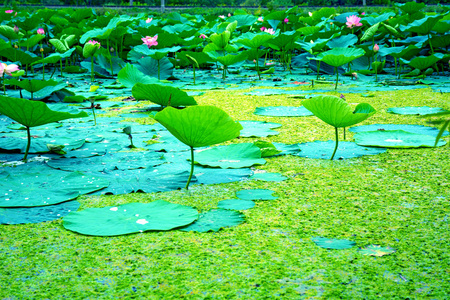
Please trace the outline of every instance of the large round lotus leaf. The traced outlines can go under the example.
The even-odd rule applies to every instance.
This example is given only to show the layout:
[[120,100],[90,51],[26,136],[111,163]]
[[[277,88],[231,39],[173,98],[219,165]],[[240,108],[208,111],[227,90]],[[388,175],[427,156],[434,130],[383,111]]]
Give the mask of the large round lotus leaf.
[[236,197],[237,197],[242,200],[274,200],[279,198],[277,197],[272,196],[273,192],[274,194],[275,192],[271,190],[259,189],[252,189],[248,190],[243,190],[236,192]]
[[21,224],[38,223],[48,221],[52,221],[60,218],[65,216],[71,212],[76,211],[79,207],[80,203],[76,201],[70,201],[54,205],[31,207],[7,208],[0,208],[0,224]]
[[[301,151],[294,154],[295,155],[302,157],[318,159],[330,159],[331,156],[335,147],[335,141],[319,141],[304,143],[299,145]],[[340,141],[335,156],[336,159],[346,159],[358,157],[368,155],[373,155],[380,154],[386,152],[386,149],[382,148],[376,148],[366,147],[360,146],[353,142],[345,142]]]
[[322,237],[313,237],[312,240],[317,246],[328,249],[347,249],[352,247],[357,244],[356,243],[352,241],[347,240],[331,239],[326,238]]
[[430,107],[424,106],[422,107],[397,107],[389,108],[388,107],[387,112],[396,114],[405,115],[425,115],[437,113],[446,111],[444,109],[437,107]]
[[161,153],[155,152],[116,152],[118,153],[113,153],[102,156],[96,156],[88,158],[61,158],[48,161],[47,163],[50,167],[67,171],[92,172],[96,171],[117,170],[127,170],[151,167],[159,165],[165,162]]
[[70,173],[50,169],[46,169],[41,165],[34,169],[30,166],[29,172],[17,172],[22,168],[13,168],[15,169],[5,168],[0,174],[0,207],[29,207],[51,205],[74,199],[80,195],[90,193],[108,186],[110,181],[90,175],[86,175],[76,172]]
[[223,169],[232,168],[240,168],[249,167],[255,165],[262,165],[266,163],[265,159],[261,158],[261,152],[260,148],[251,143],[243,143],[239,144],[235,144],[210,148],[196,153],[195,160],[198,164],[207,166],[225,168]]
[[[417,134],[400,130],[395,130],[389,131],[377,131],[363,132],[357,133],[354,137],[355,141],[358,145],[367,146],[381,147],[394,148],[409,148],[430,147],[434,147],[435,141],[435,137],[428,135]],[[446,142],[440,139],[437,146],[442,146],[446,144]]]
[[[68,151],[76,149],[82,147],[85,141],[84,139],[77,139],[61,137],[56,137],[54,138],[37,138],[30,144],[29,153],[46,153],[50,152],[48,145],[60,146],[64,146],[63,150]],[[24,154],[27,147],[27,140],[26,133],[20,132],[18,138],[17,136],[9,137],[6,134],[4,138],[0,139],[0,149],[11,151],[19,151]]]
[[274,38],[274,36],[268,33],[262,32],[258,33],[254,33],[248,32],[243,34],[242,34],[237,38],[233,41],[234,43],[241,44],[250,48],[258,48],[270,40]]
[[[396,130],[401,130],[412,133],[428,135],[433,136],[437,136],[439,132],[439,128],[425,126],[421,125],[399,124],[372,124],[370,125],[363,125],[349,128],[349,131],[354,132],[382,131],[391,130],[389,131]],[[446,136],[450,133],[447,131],[445,131],[442,136]]]
[[270,129],[274,128],[277,128],[282,126],[281,124],[268,122],[254,121],[239,121],[239,123],[243,126],[243,130],[241,130],[240,135],[242,137],[265,137],[280,134],[276,131]]
[[229,199],[225,200],[223,200],[218,202],[218,208],[221,208],[229,210],[246,210],[254,207],[255,205],[254,201],[249,200]]
[[200,147],[213,145],[233,139],[239,136],[242,126],[238,123],[233,121],[229,115],[219,108],[212,106],[193,106],[180,110],[170,107],[168,107],[155,115],[155,120],[159,122],[165,127],[178,139],[185,144],[191,147]]
[[369,245],[365,247],[358,249],[358,252],[362,254],[362,255],[373,256],[379,257],[392,254],[393,253],[397,251],[393,248],[389,247],[383,247],[379,245]]
[[170,106],[174,107],[185,106],[197,105],[197,104],[194,98],[190,96],[185,92],[177,88],[156,84],[146,84],[138,83],[133,86],[132,91],[133,97],[137,100],[148,100],[154,103],[158,104],[162,106]]
[[329,125],[336,127],[347,127],[362,122],[376,112],[373,107],[366,103],[362,103],[357,105],[354,111],[353,111],[348,103],[339,97],[333,96],[318,96],[305,100],[302,104],[317,117]]
[[194,231],[199,232],[218,231],[222,228],[227,227],[231,227],[236,226],[244,222],[244,217],[242,213],[236,211],[223,209],[215,209],[200,214],[198,220],[191,224],[179,230],[184,231]]
[[332,49],[328,51],[322,52],[315,57],[310,59],[317,60],[325,62],[325,63],[334,67],[338,67],[346,64],[364,55],[365,53],[363,49],[359,48],[354,48],[338,47]]
[[311,116],[314,114],[303,106],[298,107],[276,106],[270,106],[268,107],[257,107],[255,110],[254,114],[257,115],[265,116],[282,117],[292,117]]
[[25,99],[0,96],[0,113],[5,115],[25,126],[29,127],[33,127],[67,119],[72,118],[79,118],[88,116],[87,112],[80,112],[77,114],[72,114],[65,112],[58,112],[49,109],[45,103],[38,101],[33,101]]
[[101,236],[114,236],[140,232],[151,230],[170,230],[178,227],[185,226],[197,220],[198,216],[198,212],[194,208],[182,205],[172,203],[160,200],[149,203],[132,203],[116,206],[112,206],[100,208],[91,208],[81,211],[71,213],[63,219],[63,225],[66,229],[86,235]]
[[407,64],[414,68],[419,70],[423,70],[429,68],[444,57],[444,54],[440,53],[436,53],[429,56],[419,56],[415,57],[409,61],[402,59],[401,58],[402,63]]
[[276,182],[278,182],[283,181],[289,178],[277,173],[257,173],[248,178],[251,180],[273,181]]

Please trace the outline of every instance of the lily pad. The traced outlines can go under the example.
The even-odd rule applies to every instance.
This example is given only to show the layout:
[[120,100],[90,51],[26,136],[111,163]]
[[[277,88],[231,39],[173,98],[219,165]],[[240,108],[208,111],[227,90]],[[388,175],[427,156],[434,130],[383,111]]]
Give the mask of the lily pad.
[[242,213],[236,211],[223,209],[214,209],[200,214],[198,220],[191,224],[186,227],[179,229],[182,231],[194,231],[199,232],[218,231],[222,228],[227,227],[231,227],[236,226],[244,222],[244,217]]
[[364,255],[381,257],[382,256],[389,255],[397,251],[393,248],[389,247],[383,247],[379,245],[368,245],[368,246],[358,249],[358,253],[359,252]]
[[243,190],[236,192],[236,197],[237,197],[242,200],[274,200],[278,199],[278,197],[272,196],[275,192],[271,190],[261,189],[249,189],[247,190]]
[[[330,154],[333,150],[335,146],[335,142],[330,140],[328,141],[318,141],[299,144],[300,152],[293,154],[302,157],[318,159],[329,159]],[[386,149],[382,148],[378,148],[364,147],[360,146],[353,142],[340,142],[337,149],[335,156],[338,159],[346,159],[359,157],[367,155],[375,155],[380,154],[386,152]]]
[[280,134],[276,131],[270,129],[277,128],[278,128],[282,126],[281,124],[268,122],[254,121],[239,121],[239,122],[243,127],[240,134],[241,137],[265,137]]
[[330,239],[322,237],[313,237],[312,240],[317,246],[328,249],[338,249],[338,250],[351,248],[357,244],[353,241],[341,239],[343,240],[337,239]]
[[285,180],[289,178],[282,175],[279,173],[257,173],[248,178],[250,179],[248,180],[258,180],[274,182],[280,182]]
[[195,162],[201,165],[224,168],[224,169],[231,168],[240,168],[249,167],[255,165],[262,165],[266,163],[265,159],[261,158],[261,153],[260,148],[251,143],[243,143],[239,144],[235,144],[224,146],[219,146],[197,152]]
[[38,223],[48,221],[52,221],[68,215],[70,212],[75,211],[80,207],[80,203],[76,201],[69,201],[62,203],[53,205],[32,207],[23,208],[25,207],[9,208],[0,208],[0,224],[21,224]]
[[[354,137],[355,141],[358,145],[367,146],[379,147],[396,148],[409,148],[430,147],[434,147],[435,143],[435,137],[429,135],[425,135],[413,133],[401,130],[389,130],[387,131],[379,131],[361,132],[357,133]],[[437,144],[437,146],[442,146],[447,143],[441,139]]]
[[[354,132],[380,131],[384,131],[389,130],[389,131],[396,130],[401,130],[413,133],[422,134],[433,136],[437,136],[439,132],[438,128],[420,125],[400,124],[372,124],[370,125],[363,125],[349,128],[349,131]],[[441,136],[446,136],[450,133],[447,131]]]
[[63,219],[63,226],[69,230],[86,235],[101,236],[114,236],[147,231],[152,230],[166,231],[192,223],[198,218],[198,212],[193,208],[160,200],[149,203],[130,203],[122,205],[99,208],[91,208],[81,211],[72,213]]
[[200,166],[196,165],[194,168],[194,174],[197,179],[197,184],[209,184],[228,183],[232,182],[241,181],[249,177],[253,172],[250,168],[231,169],[211,168],[207,168]]
[[226,199],[228,200],[223,200],[218,202],[218,208],[221,208],[229,210],[245,210],[253,208],[256,204],[252,201],[248,200],[230,199]]
[[437,113],[445,111],[444,109],[437,107],[431,107],[423,106],[421,107],[397,107],[389,108],[388,107],[387,112],[396,114],[405,115],[425,115]]
[[270,106],[268,107],[257,107],[255,110],[254,114],[257,115],[265,116],[282,117],[294,117],[311,116],[314,114],[303,106],[298,107],[280,106]]
[[17,166],[14,170],[4,169],[0,174],[1,181],[0,186],[0,207],[29,207],[51,205],[75,199],[80,195],[90,193],[108,186],[109,181],[90,175],[85,175],[77,172],[69,173],[61,171],[39,172],[35,169],[31,169],[30,172],[22,172],[17,175]]

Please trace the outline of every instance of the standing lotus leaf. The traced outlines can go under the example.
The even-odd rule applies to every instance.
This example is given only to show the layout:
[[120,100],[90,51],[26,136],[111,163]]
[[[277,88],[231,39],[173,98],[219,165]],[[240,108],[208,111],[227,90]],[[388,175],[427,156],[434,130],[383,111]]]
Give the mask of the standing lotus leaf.
[[333,159],[338,147],[338,128],[352,126],[365,120],[377,111],[370,105],[366,103],[362,103],[357,105],[354,111],[346,101],[336,96],[319,96],[303,101],[303,106],[310,111],[317,117],[326,123],[334,127],[335,127],[336,143],[334,151],[332,155],[331,160]]
[[158,104],[162,106],[171,106],[175,107],[197,105],[197,104],[194,98],[190,96],[185,92],[177,88],[169,86],[165,86],[157,84],[150,84],[136,83],[132,89],[132,93],[133,97],[137,100],[148,100],[154,103]]
[[235,138],[239,136],[240,132],[243,128],[240,124],[232,120],[228,114],[219,108],[212,106],[192,106],[185,109],[180,110],[170,107],[168,107],[155,115],[155,120],[160,123],[179,140],[190,147],[191,151],[191,173],[186,186],[188,188],[192,175],[194,166],[194,155],[193,148],[198,147],[208,146],[224,142]]

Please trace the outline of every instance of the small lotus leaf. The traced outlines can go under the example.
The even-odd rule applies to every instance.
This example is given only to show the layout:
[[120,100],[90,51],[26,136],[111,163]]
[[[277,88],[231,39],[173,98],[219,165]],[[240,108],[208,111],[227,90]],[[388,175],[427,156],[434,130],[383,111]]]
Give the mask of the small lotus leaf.
[[294,117],[307,116],[311,116],[314,114],[303,106],[298,107],[276,106],[270,106],[268,107],[257,107],[255,110],[254,114],[257,115],[265,116],[282,117]]
[[60,218],[65,216],[71,212],[76,211],[79,207],[80,203],[76,201],[69,201],[62,203],[53,205],[32,207],[3,208],[0,208],[0,224],[21,224],[38,223],[48,221],[52,221]]
[[248,178],[251,180],[257,180],[268,181],[279,182],[287,179],[289,178],[282,175],[279,173],[256,173],[250,177]]
[[312,240],[317,246],[328,249],[347,249],[351,248],[356,245],[356,243],[352,241],[347,240],[331,239],[326,238],[322,237],[313,237]]
[[154,103],[158,104],[162,106],[173,106],[171,107],[186,106],[197,105],[197,104],[193,97],[187,95],[187,93],[177,88],[169,86],[165,86],[157,84],[146,84],[138,83],[133,86],[132,91],[133,97],[137,100],[148,100]]
[[159,122],[165,127],[178,139],[185,144],[191,147],[202,147],[216,144],[236,138],[240,133],[242,126],[238,123],[233,121],[229,115],[219,108],[212,106],[193,106],[180,110],[168,107],[155,115],[155,120]]
[[200,214],[198,220],[191,224],[187,226],[180,229],[182,231],[194,231],[199,232],[218,231],[222,228],[227,227],[231,227],[236,226],[244,222],[244,217],[242,213],[236,211],[223,209],[215,209]]
[[[330,154],[333,150],[335,146],[335,142],[330,140],[331,141],[320,141],[310,142],[304,143],[299,145],[300,151],[292,154],[302,157],[318,159],[330,159]],[[386,152],[386,148],[378,148],[366,147],[360,146],[353,142],[343,142],[341,141],[338,146],[335,157],[339,159],[346,159],[358,157],[368,155],[375,155],[380,154]]]
[[235,144],[224,146],[218,146],[198,152],[196,155],[195,161],[201,165],[224,168],[238,168],[249,167],[255,165],[262,165],[266,163],[265,159],[261,158],[261,153],[260,148],[251,143],[241,143],[239,144]]
[[[369,125],[363,125],[349,128],[349,131],[354,132],[380,131],[393,130],[401,130],[413,133],[433,136],[437,136],[439,132],[438,128],[426,126],[419,125],[401,124],[373,124]],[[446,136],[450,134],[447,130],[442,136]]]
[[364,103],[358,104],[353,112],[348,103],[339,97],[333,96],[318,96],[305,100],[302,104],[317,117],[326,123],[337,128],[342,127],[347,127],[359,123],[363,121],[375,113],[375,109],[368,104]]
[[381,257],[382,256],[389,255],[397,251],[393,248],[389,247],[383,247],[379,245],[368,245],[368,246],[358,249],[358,253],[359,252],[364,255]]
[[239,123],[243,126],[243,130],[241,130],[240,136],[243,137],[265,137],[280,134],[276,131],[270,129],[281,127],[283,125],[276,123],[256,121],[239,121]]
[[274,200],[278,199],[278,197],[272,196],[275,192],[271,190],[259,189],[250,189],[248,190],[243,190],[236,192],[236,197],[237,197],[242,200]]
[[130,203],[122,205],[99,208],[91,208],[81,211],[71,213],[63,219],[63,225],[66,229],[86,235],[101,236],[114,236],[140,232],[151,230],[169,230],[189,224],[195,221],[198,217],[198,212],[194,208],[159,200],[149,203]]
[[[435,141],[435,137],[429,135],[425,135],[413,133],[401,130],[388,130],[386,131],[377,131],[361,132],[357,133],[354,137],[355,141],[358,145],[367,146],[383,147],[392,148],[407,148],[430,147],[434,147]],[[445,140],[440,140],[437,144],[437,146],[442,146],[446,144]]]
[[423,106],[421,107],[397,107],[389,108],[388,107],[387,112],[396,114],[407,115],[426,115],[438,113],[446,111],[444,109],[437,107],[431,107]]
[[220,208],[230,210],[246,210],[254,207],[255,205],[254,201],[249,200],[229,199],[227,200],[223,200],[218,202],[218,208]]

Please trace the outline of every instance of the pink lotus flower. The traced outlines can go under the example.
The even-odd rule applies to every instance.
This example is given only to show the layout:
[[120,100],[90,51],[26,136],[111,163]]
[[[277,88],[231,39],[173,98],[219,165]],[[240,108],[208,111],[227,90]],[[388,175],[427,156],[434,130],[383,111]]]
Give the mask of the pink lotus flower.
[[152,21],[152,18],[147,18],[149,19],[145,19],[147,20],[144,22],[149,23]]
[[223,15],[219,15],[219,18],[224,19],[225,19],[225,16]]
[[14,10],[6,10],[5,13],[10,14],[14,12]]
[[373,46],[373,50],[375,53],[379,51],[379,47],[378,44],[376,44]]
[[158,35],[153,36],[155,37],[147,36],[145,38],[141,38],[142,42],[147,45],[149,49],[151,46],[155,46],[158,45],[157,39],[158,37]]
[[45,35],[45,32],[43,28],[38,28],[37,30],[37,34],[41,35]]
[[263,17],[259,17],[258,20],[259,22],[263,22],[264,21]]
[[356,16],[357,15],[352,15],[346,18],[347,21],[346,24],[348,28],[353,28],[354,26],[359,27],[363,25],[364,24],[360,23],[361,18]]
[[362,12],[361,15],[365,15],[365,12]]
[[8,65],[4,63],[0,63],[0,76],[3,76],[5,72],[6,74],[11,76],[11,73],[19,70],[19,69],[18,65],[14,64],[12,64]]
[[272,29],[274,28],[270,28],[266,29],[263,31],[272,35],[276,34],[274,33],[276,32]]
[[231,13],[230,14],[229,12],[228,17],[231,17]]
[[201,34],[199,37],[200,38],[205,39],[208,37],[204,34]]
[[287,24],[289,21],[288,17],[287,19],[286,17],[284,20],[284,24],[285,22]]
[[265,27],[261,27],[260,29],[261,31],[265,31],[267,29]]
[[101,44],[97,41],[93,40],[89,40],[87,43],[89,44],[96,45],[98,44],[98,48],[100,48]]
[[16,25],[14,25],[14,31],[15,33],[19,33],[19,31],[20,31],[18,26]]

